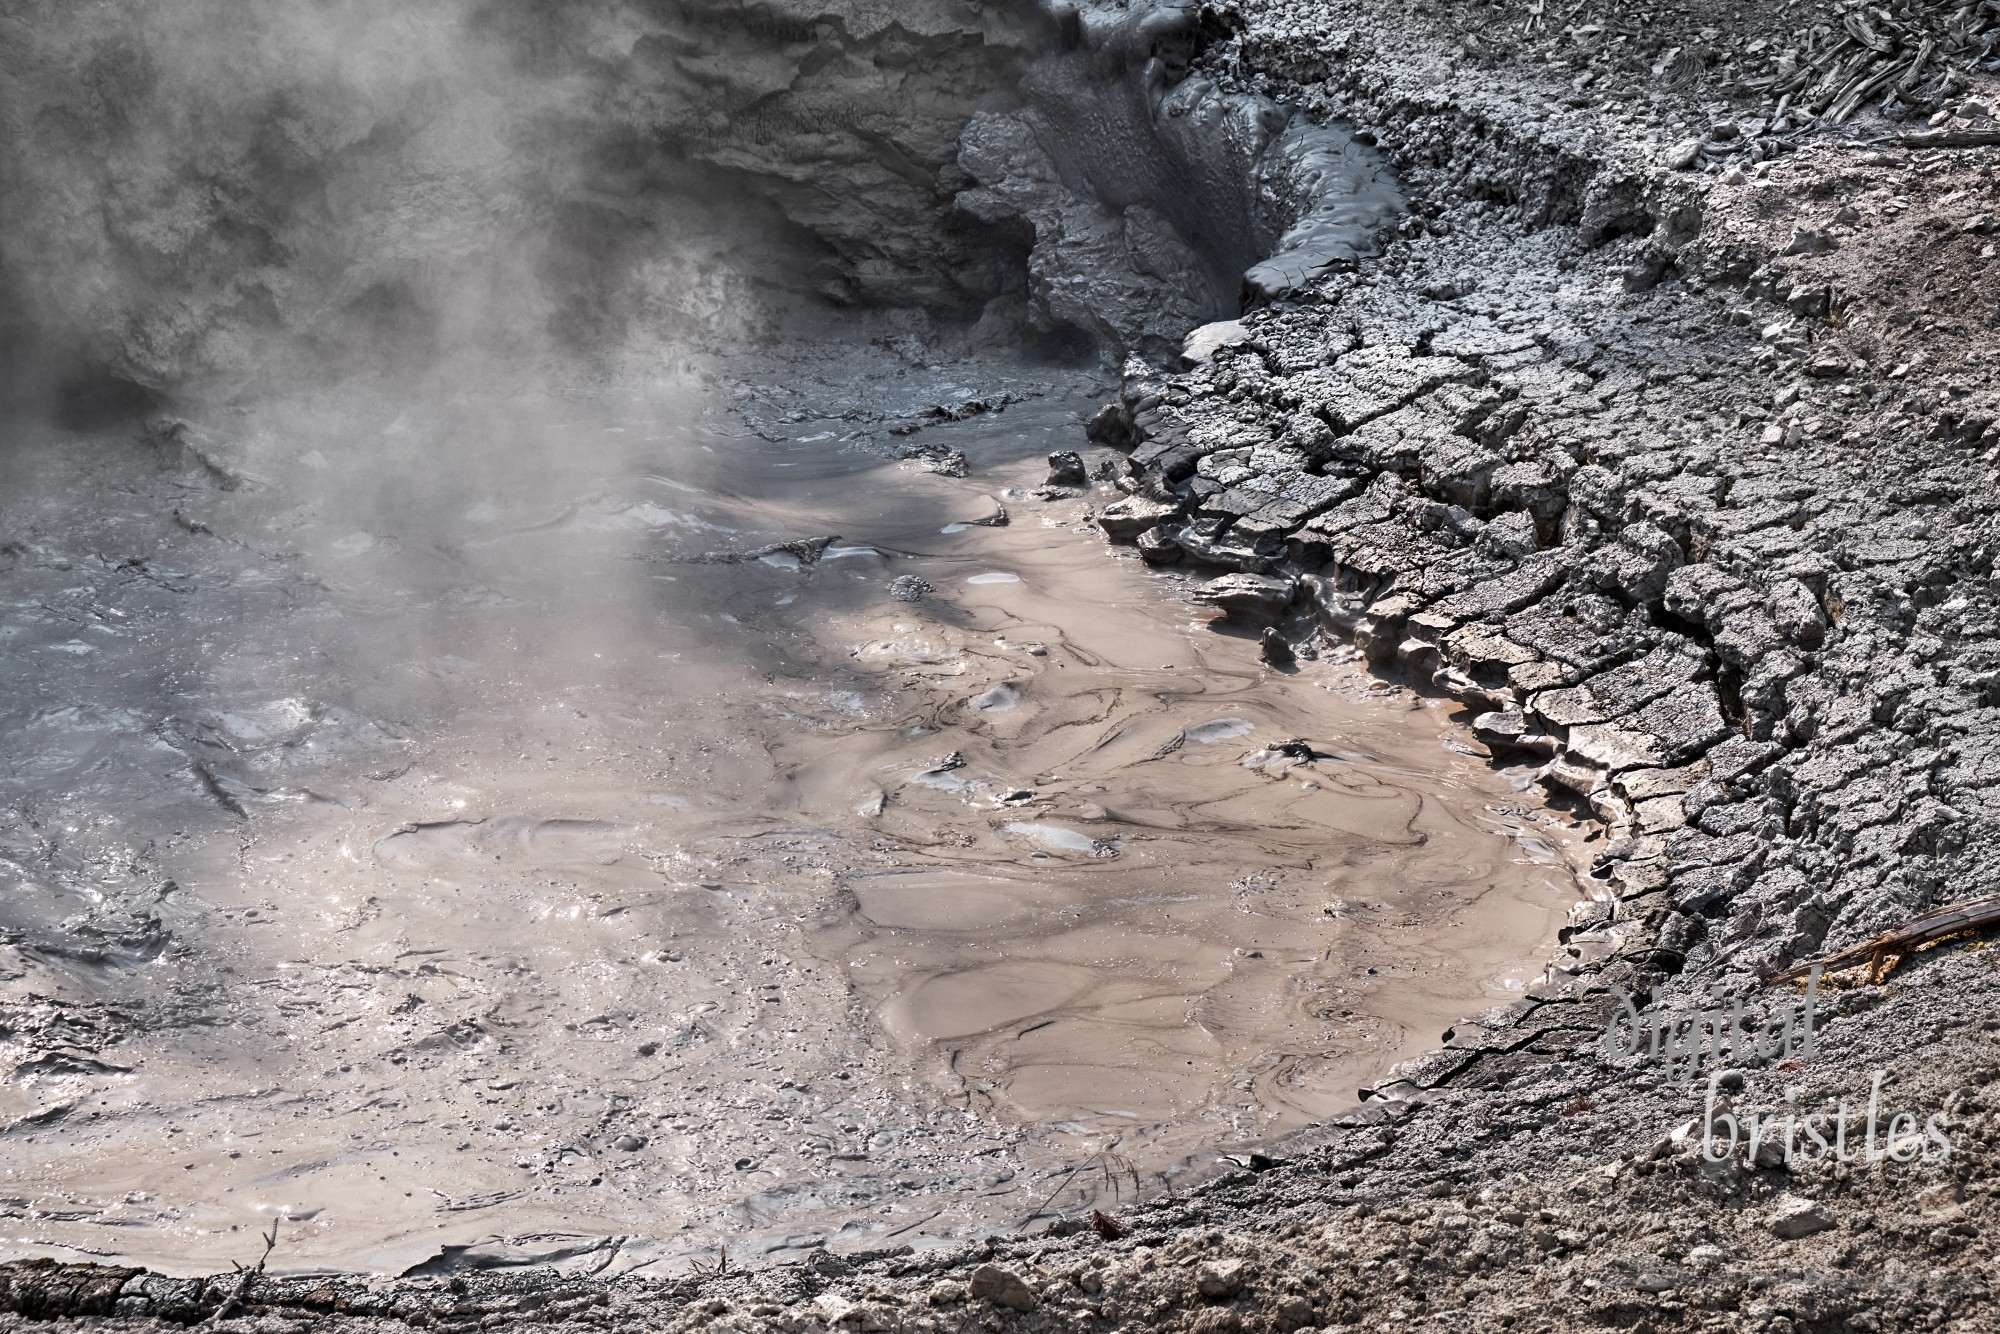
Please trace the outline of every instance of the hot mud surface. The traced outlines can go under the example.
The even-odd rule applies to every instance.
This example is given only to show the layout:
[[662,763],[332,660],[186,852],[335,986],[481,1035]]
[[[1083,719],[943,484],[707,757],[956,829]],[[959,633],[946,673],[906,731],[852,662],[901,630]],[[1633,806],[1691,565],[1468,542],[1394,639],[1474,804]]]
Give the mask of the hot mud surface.
[[1324,1118],[1464,1013],[1520,995],[1579,890],[1569,868],[1574,827],[1485,760],[1439,703],[1368,679],[1346,653],[1270,668],[1251,629],[1214,632],[1173,574],[1107,548],[1090,516],[1119,496],[1106,485],[1041,490],[1049,451],[1073,445],[1104,384],[979,369],[975,380],[863,354],[741,367],[734,400],[694,379],[672,390],[394,408],[318,399],[167,426],[146,440],[50,434],[15,465],[1,647],[8,679],[0,956],[12,1080],[0,1087],[7,1250],[213,1273],[281,1218],[280,1268],[462,1268],[547,1261],[606,1274],[816,1248],[918,1244],[1134,1198],[1215,1172],[1218,1154]]

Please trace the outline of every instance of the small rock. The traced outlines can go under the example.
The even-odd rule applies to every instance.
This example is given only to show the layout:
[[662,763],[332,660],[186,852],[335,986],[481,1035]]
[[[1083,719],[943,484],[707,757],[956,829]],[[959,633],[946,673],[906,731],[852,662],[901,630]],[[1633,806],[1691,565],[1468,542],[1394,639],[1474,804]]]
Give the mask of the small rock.
[[1133,496],[1112,503],[1097,515],[1097,522],[1106,534],[1115,540],[1131,540],[1179,514],[1179,507],[1174,504]]
[[1475,737],[1486,744],[1511,747],[1518,746],[1529,728],[1524,713],[1517,709],[1483,713],[1475,718],[1472,725]]
[[1282,668],[1295,665],[1297,656],[1291,645],[1275,627],[1265,627],[1260,638],[1260,655],[1263,661],[1272,666]]
[[1118,449],[1130,449],[1134,443],[1131,424],[1121,404],[1107,403],[1094,414],[1086,425],[1086,438],[1095,444]]
[[1195,1280],[1197,1289],[1203,1297],[1212,1300],[1222,1300],[1232,1297],[1243,1289],[1245,1262],[1235,1259],[1203,1261],[1196,1269]]
[[1786,578],[1776,581],[1766,604],[1766,609],[1778,631],[1789,639],[1808,648],[1817,648],[1823,642],[1827,626],[1827,619],[1818,600],[1807,587],[1798,580]]
[[983,1264],[973,1273],[970,1286],[971,1295],[985,1299],[1014,1310],[1026,1312],[1036,1308],[1037,1298],[1034,1292],[1020,1275],[1011,1270],[991,1264]]
[[967,459],[961,451],[933,443],[904,445],[898,453],[901,458],[919,463],[931,472],[947,477],[962,478],[967,475],[969,468]]
[[1253,619],[1274,617],[1285,610],[1293,598],[1294,586],[1291,580],[1263,575],[1238,573],[1220,576],[1193,592],[1192,597],[1197,601],[1223,609],[1231,615]]
[[1682,141],[1673,147],[1667,155],[1666,164],[1670,170],[1687,170],[1692,169],[1701,156],[1702,140],[1698,138],[1690,138]]
[[644,1137],[628,1134],[618,1136],[613,1145],[622,1152],[635,1152],[645,1147],[647,1141]]
[[1820,317],[1827,313],[1830,302],[1829,291],[1825,286],[1801,284],[1793,288],[1787,296],[1785,304],[1796,315],[1803,317]]
[[1783,254],[1789,256],[1818,254],[1835,250],[1835,241],[1824,232],[1803,228],[1796,228]]
[[1517,559],[1533,554],[1538,548],[1538,536],[1533,516],[1523,511],[1511,511],[1497,517],[1487,524],[1480,534],[1479,546],[1491,554]]
[[1215,322],[1198,327],[1186,336],[1181,354],[1184,364],[1191,367],[1205,363],[1221,348],[1234,346],[1247,340],[1250,332],[1240,319]]
[[1779,1238],[1788,1240],[1806,1237],[1834,1228],[1836,1224],[1832,1216],[1813,1201],[1794,1196],[1781,1197],[1770,1218],[1770,1228]]
[[1947,1181],[1927,1188],[1919,1192],[1916,1197],[1919,1208],[1926,1213],[1955,1213],[1966,1197],[1964,1189],[1959,1183]]
[[836,1293],[825,1293],[814,1299],[812,1306],[813,1312],[830,1328],[837,1326],[853,1311],[856,1305],[852,1300]]
[[1661,282],[1672,265],[1672,256],[1662,249],[1648,246],[1623,271],[1621,282],[1622,290],[1634,294],[1651,290]]
[[1216,536],[1211,521],[1209,526],[1191,524],[1174,532],[1174,540],[1184,553],[1198,562],[1246,574],[1267,575],[1277,563],[1277,558],[1235,538]]
[[1081,456],[1073,451],[1057,451],[1048,455],[1050,470],[1046,485],[1054,487],[1066,487],[1083,488],[1089,485],[1088,473]]
[[892,598],[902,602],[913,603],[919,601],[925,596],[935,591],[934,586],[921,578],[913,575],[904,575],[893,580],[889,586],[889,592]]
[[1183,553],[1182,547],[1164,527],[1156,526],[1140,534],[1136,540],[1136,546],[1142,559],[1152,565],[1170,564],[1180,559]]
[[1297,1330],[1314,1325],[1317,1319],[1317,1312],[1310,1302],[1301,1297],[1293,1296],[1285,1299],[1277,1305],[1276,1314],[1282,1325],[1287,1325]]
[[927,1296],[928,1304],[934,1307],[944,1307],[956,1305],[964,1301],[967,1295],[964,1285],[954,1281],[944,1280],[933,1285],[929,1290]]

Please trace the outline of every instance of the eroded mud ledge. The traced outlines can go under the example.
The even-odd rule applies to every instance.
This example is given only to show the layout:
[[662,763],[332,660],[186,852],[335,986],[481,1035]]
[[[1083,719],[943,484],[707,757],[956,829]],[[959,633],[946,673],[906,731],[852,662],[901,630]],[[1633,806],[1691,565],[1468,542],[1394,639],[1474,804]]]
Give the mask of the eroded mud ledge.
[[[1744,1107],[1865,1099],[1870,1070],[1891,1070],[1897,1107],[1950,1110],[1955,1151],[1947,1164],[1864,1170],[1699,1163],[1697,1142],[1670,1132],[1700,1112],[1698,1089],[1641,1060],[1610,1067],[1593,1054],[1614,1005],[1602,988],[1657,980],[1681,1009],[1711,985],[1752,995],[1759,969],[1861,938],[1915,910],[1990,889],[1997,729],[1991,690],[1992,437],[1990,151],[1896,143],[1768,143],[1741,132],[1760,104],[1701,80],[1618,122],[1602,106],[1546,111],[1573,83],[1541,88],[1531,62],[1554,37],[1458,41],[1479,12],[1448,7],[1403,25],[1339,6],[1248,8],[1242,63],[1376,133],[1427,213],[1373,270],[1250,323],[1250,341],[1174,387],[1134,378],[1135,459],[1169,479],[1255,433],[1347,465],[1353,492],[1318,514],[1287,518],[1252,480],[1297,461],[1253,454],[1225,477],[1282,542],[1354,572],[1312,591],[1330,623],[1467,696],[1494,741],[1560,740],[1570,758],[1551,771],[1633,828],[1603,869],[1622,894],[1611,921],[1578,924],[1611,954],[1518,1009],[1460,1027],[1367,1117],[1280,1146],[1236,1180],[1130,1217],[1135,1237],[1109,1246],[1086,1233],[997,1242],[969,1253],[853,1260],[648,1289],[517,1276],[371,1292],[338,1284],[255,1288],[295,1320],[336,1306],[402,1323],[558,1318],[679,1328],[959,1327],[1310,1328],[1455,1312],[1528,1327],[1916,1328],[1983,1311],[1990,1279],[1966,1244],[1990,1226],[1991,968],[1980,951],[1949,947],[1908,964],[1887,993],[1860,988],[1826,1000],[1819,1061],[1799,1071],[1747,1070]],[[75,1269],[13,1275],[22,1306],[200,1315],[197,1289]],[[1673,170],[1688,135],[1721,121],[1693,149],[1744,179]],[[1276,556],[1263,551],[1195,530],[1191,542],[1242,565]],[[1618,90],[1619,62],[1586,47],[1576,73]],[[1666,35],[1700,50],[1699,16]],[[1367,430],[1399,412],[1409,436]]]

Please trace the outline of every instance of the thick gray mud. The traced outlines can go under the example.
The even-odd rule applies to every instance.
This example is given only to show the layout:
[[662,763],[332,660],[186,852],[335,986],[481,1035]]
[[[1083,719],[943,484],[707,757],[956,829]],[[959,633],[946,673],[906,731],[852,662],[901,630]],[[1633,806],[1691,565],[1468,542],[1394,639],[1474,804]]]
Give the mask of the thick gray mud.
[[[0,986],[17,1016],[1,1103],[7,1253],[121,1257],[180,1274],[222,1269],[270,1217],[285,1217],[282,1267],[389,1271],[548,1259],[613,1273],[813,1247],[924,1244],[1192,1180],[1224,1153],[1324,1117],[1463,1014],[1520,993],[1579,891],[1565,844],[1581,835],[1468,745],[1443,708],[1327,658],[1275,672],[1247,633],[1214,633],[1173,575],[1107,548],[1088,517],[1117,492],[1039,493],[1049,450],[1073,446],[1103,384],[980,369],[981,412],[962,381],[866,355],[737,368],[733,395],[711,385],[409,408],[315,399],[197,423],[150,442],[50,435],[19,455],[11,483],[0,667],[7,675]],[[957,450],[969,463],[962,479],[926,464]]]

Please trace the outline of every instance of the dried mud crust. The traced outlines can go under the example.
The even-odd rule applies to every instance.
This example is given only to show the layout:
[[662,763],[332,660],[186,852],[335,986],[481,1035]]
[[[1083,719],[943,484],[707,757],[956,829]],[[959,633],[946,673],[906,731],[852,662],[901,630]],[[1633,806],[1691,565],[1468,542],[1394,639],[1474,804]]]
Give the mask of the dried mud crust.
[[[1823,990],[1816,1052],[1795,1066],[1745,1059],[1738,1111],[1864,1104],[1876,1070],[1889,1105],[1945,1116],[1952,1152],[1942,1163],[1705,1162],[1697,1132],[1706,1089],[1642,1056],[1606,1061],[1598,1043],[1625,987],[1683,1012],[1767,993],[1763,975],[1934,906],[2000,889],[2000,642],[1993,618],[2000,368],[1996,368],[1996,151],[1976,113],[1994,94],[1970,58],[1888,109],[1852,111],[1814,136],[1775,127],[1767,69],[1635,72],[1627,55],[1564,47],[1557,23],[1458,5],[1390,17],[1356,6],[1252,4],[1211,62],[1375,133],[1420,203],[1383,261],[1246,320],[1246,337],[1185,375],[1132,367],[1122,404],[1095,427],[1130,449],[1132,497],[1106,517],[1148,555],[1284,584],[1293,635],[1349,636],[1386,670],[1424,675],[1465,701],[1490,746],[1548,754],[1547,780],[1594,806],[1613,830],[1597,869],[1606,896],[1579,913],[1547,982],[1521,1004],[1455,1027],[1437,1052],[1395,1072],[1353,1117],[1294,1137],[1194,1195],[1131,1211],[1118,1241],[1065,1217],[1046,1234],[921,1255],[819,1256],[807,1265],[656,1283],[493,1273],[387,1282],[257,1279],[222,1328],[496,1327],[540,1323],[674,1330],[1277,1330],[1405,1327],[1822,1330],[1995,1329],[1993,1152],[2000,1141],[2000,979],[1985,941],[1950,943],[1905,963],[1886,986]],[[0,1267],[8,1324],[89,1316],[94,1327],[205,1320],[235,1287],[82,1266]],[[1633,51],[1803,40],[1813,23],[1853,35],[1841,10],[1653,10]],[[1971,8],[1916,13],[1940,25],[1984,20]]]

